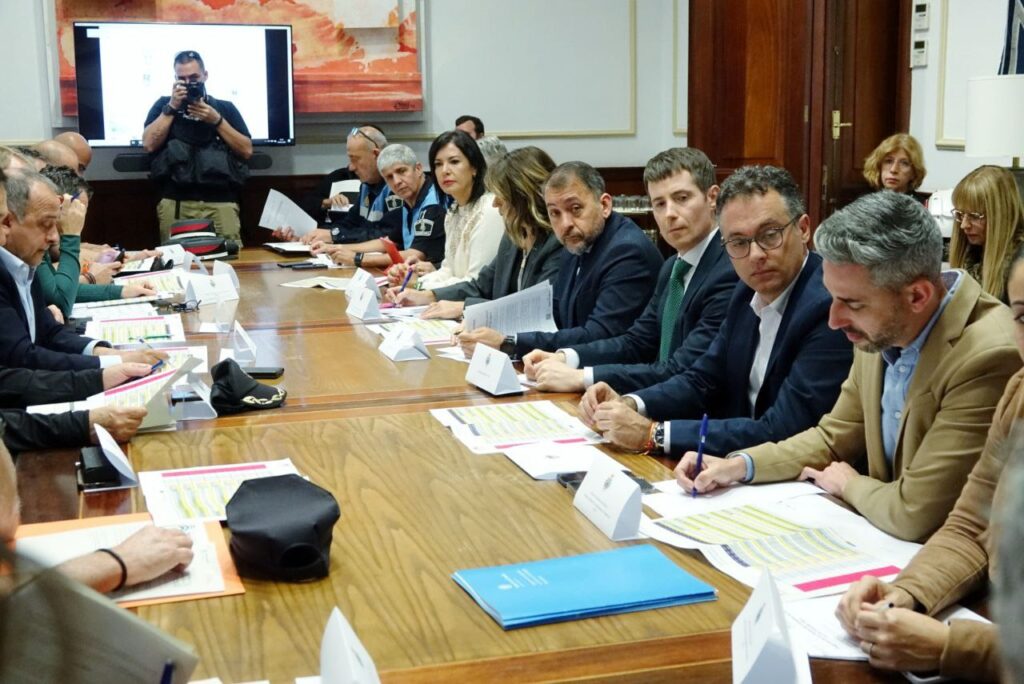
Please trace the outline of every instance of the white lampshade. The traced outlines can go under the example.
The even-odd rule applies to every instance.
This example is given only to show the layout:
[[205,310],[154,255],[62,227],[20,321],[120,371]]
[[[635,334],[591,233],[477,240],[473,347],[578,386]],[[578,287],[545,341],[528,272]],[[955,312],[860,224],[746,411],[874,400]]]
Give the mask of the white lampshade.
[[966,140],[965,155],[975,157],[1008,156],[1014,157],[1024,156],[1024,74],[969,78],[966,93],[967,110],[966,119]]

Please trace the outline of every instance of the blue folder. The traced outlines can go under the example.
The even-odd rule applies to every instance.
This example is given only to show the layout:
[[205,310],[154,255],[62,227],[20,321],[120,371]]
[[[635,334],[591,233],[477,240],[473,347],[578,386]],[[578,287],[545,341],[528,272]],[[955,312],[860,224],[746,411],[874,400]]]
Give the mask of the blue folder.
[[525,563],[457,571],[451,576],[477,603],[505,629],[708,601],[716,599],[716,590],[680,568],[652,545],[641,544],[608,551]]

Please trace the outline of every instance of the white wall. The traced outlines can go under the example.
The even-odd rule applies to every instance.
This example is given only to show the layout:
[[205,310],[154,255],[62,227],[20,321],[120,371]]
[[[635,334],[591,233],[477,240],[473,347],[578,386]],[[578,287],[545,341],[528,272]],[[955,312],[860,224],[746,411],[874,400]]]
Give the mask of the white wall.
[[[379,121],[391,138],[407,142],[425,158],[431,137],[452,127],[457,113],[476,113],[486,122],[488,133],[508,133],[505,143],[512,148],[536,143],[559,161],[581,158],[597,166],[642,166],[653,153],[670,146],[685,144],[687,0],[515,0],[425,0],[424,29],[426,47],[425,80],[425,107],[421,121],[401,123],[379,116],[358,119]],[[4,0],[0,5],[0,24],[7,29],[7,53],[24,55],[17,69],[4,70],[3,93],[19,93],[19,97],[0,97],[0,141],[33,141],[58,133],[63,122],[50,115],[44,13],[48,4],[34,0]],[[275,161],[268,174],[277,175],[321,173],[345,164],[342,136],[356,119],[352,117],[330,123],[299,117],[297,135],[300,144],[292,148],[265,148]],[[98,149],[88,175],[90,179],[127,178],[112,169],[112,159],[120,150]],[[679,88],[672,88],[676,54],[680,56]],[[612,133],[578,136],[578,130],[606,130]],[[635,78],[635,108],[630,107],[630,83]],[[674,22],[680,25],[678,50],[674,50]],[[630,38],[635,48],[635,64],[630,59]],[[631,36],[630,15],[635,9],[635,26]]]
[[[1010,165],[1010,157],[989,158],[967,157],[961,149],[948,149],[948,141],[963,140],[966,86],[968,77],[997,74],[1002,50],[1006,21],[1007,0],[930,0],[931,14],[928,31],[913,33],[915,39],[926,37],[928,41],[928,65],[913,69],[910,125],[909,132],[917,138],[924,149],[927,174],[922,190],[950,189],[971,170],[983,164]],[[943,128],[938,130],[939,110],[943,113]],[[943,10],[947,12],[947,30],[943,30]],[[942,64],[943,50],[946,58],[945,69]]]

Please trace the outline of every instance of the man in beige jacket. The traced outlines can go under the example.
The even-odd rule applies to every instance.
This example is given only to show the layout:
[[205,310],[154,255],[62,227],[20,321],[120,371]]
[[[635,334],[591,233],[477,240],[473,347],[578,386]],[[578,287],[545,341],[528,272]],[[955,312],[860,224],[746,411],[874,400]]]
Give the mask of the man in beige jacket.
[[723,458],[705,457],[703,472],[697,474],[695,453],[686,453],[675,471],[682,487],[703,492],[738,482],[768,482],[793,479],[812,480],[827,492],[845,501],[880,529],[904,540],[923,541],[943,523],[980,455],[995,407],[1009,378],[1020,368],[1009,311],[963,271],[940,272],[942,244],[938,227],[922,206],[909,197],[885,191],[863,197],[826,220],[813,237],[823,263],[824,284],[834,298],[829,325],[844,332],[856,348],[853,364],[834,407],[816,426],[782,442],[752,446]]

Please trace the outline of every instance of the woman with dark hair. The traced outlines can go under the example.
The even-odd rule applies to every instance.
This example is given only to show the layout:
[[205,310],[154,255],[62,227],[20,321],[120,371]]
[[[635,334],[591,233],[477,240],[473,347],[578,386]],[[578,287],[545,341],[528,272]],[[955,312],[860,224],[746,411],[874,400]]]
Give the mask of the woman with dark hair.
[[505,233],[501,238],[496,257],[472,280],[425,291],[399,290],[393,287],[388,296],[401,305],[429,305],[422,318],[460,318],[466,304],[499,298],[544,281],[553,279],[558,270],[562,252],[561,245],[553,234],[546,210],[542,186],[556,165],[542,149],[532,146],[516,150],[500,159],[488,170],[485,181],[487,189],[494,197],[493,203],[504,220]]
[[408,267],[414,268],[417,277],[416,288],[428,290],[474,279],[495,256],[505,226],[499,212],[494,206],[494,196],[486,191],[484,180],[487,169],[486,162],[475,141],[462,130],[454,130],[442,134],[433,141],[429,151],[429,162],[435,184],[447,197],[450,204],[445,220],[445,256],[440,268],[435,271],[429,262],[416,262],[394,266],[388,274],[393,284],[403,282]]

